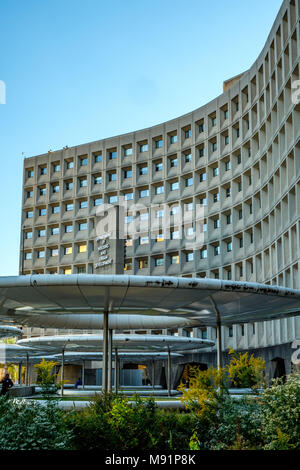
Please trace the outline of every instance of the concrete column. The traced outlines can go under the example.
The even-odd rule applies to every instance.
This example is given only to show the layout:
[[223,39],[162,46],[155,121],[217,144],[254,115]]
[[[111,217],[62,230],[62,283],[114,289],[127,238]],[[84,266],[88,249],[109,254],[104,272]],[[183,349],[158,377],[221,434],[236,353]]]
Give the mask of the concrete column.
[[18,368],[18,384],[21,385],[22,379],[22,362],[20,362]]
[[109,329],[108,332],[108,381],[107,386],[108,392],[111,392],[112,390],[112,347],[113,337],[113,333],[112,329]]
[[115,393],[118,394],[119,384],[119,378],[120,380],[119,373],[119,363],[118,350],[119,349],[115,348],[115,375],[114,373],[115,381]]
[[221,318],[220,313],[214,300],[212,296],[210,296],[211,302],[215,311],[216,315],[216,327],[217,339],[216,343],[217,349],[217,367],[219,371],[222,368],[223,364],[222,357],[222,333]]
[[61,396],[63,396],[64,391],[63,387],[64,375],[64,356],[65,350],[63,347],[62,351],[62,355],[61,372]]
[[107,392],[108,388],[108,314],[109,316],[108,311],[105,311],[103,315],[104,319],[103,324],[103,349],[102,368],[102,392]]
[[83,358],[82,363],[82,388],[84,391],[85,377],[85,362]]
[[168,353],[167,370],[167,381],[168,395],[170,398],[171,394],[171,358],[170,349],[168,346]]
[[26,374],[25,385],[28,386],[28,382],[29,376],[28,372],[30,371],[28,371],[29,367],[29,355],[30,354],[26,353]]
[[153,358],[152,363],[152,387],[154,391],[155,388],[155,361]]

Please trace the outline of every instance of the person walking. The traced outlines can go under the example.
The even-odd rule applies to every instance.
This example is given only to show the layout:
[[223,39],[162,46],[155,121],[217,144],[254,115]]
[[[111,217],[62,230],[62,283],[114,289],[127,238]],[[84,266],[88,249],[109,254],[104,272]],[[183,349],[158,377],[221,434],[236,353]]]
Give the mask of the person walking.
[[2,384],[2,388],[0,394],[3,396],[5,396],[10,388],[12,388],[14,384],[10,378],[9,373],[6,373],[4,377],[0,382]]

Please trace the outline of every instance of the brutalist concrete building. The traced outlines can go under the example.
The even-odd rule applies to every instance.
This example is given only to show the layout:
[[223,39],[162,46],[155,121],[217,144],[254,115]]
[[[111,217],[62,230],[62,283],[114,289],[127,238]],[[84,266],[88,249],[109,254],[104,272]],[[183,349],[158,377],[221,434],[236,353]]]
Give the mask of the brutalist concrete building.
[[[299,24],[300,0],[284,0],[262,52],[249,70],[225,82],[223,94],[204,106],[186,115],[150,128],[25,159],[24,168],[20,269],[20,274],[121,273],[140,275],[164,275],[245,281],[300,288],[300,84],[299,80],[300,32]],[[271,377],[291,371],[291,344],[300,334],[299,318],[294,318],[226,327],[223,332],[224,349],[250,350],[265,357]],[[106,252],[102,249],[99,263],[99,236],[95,222],[97,212],[106,204],[122,206],[125,227],[135,226],[116,245],[113,258],[106,262]],[[139,331],[139,333],[176,334],[215,339],[214,328],[187,328],[176,330]],[[214,352],[208,351],[186,356],[186,362],[196,362],[209,365],[215,362]],[[27,335],[59,334],[58,330],[26,329]]]

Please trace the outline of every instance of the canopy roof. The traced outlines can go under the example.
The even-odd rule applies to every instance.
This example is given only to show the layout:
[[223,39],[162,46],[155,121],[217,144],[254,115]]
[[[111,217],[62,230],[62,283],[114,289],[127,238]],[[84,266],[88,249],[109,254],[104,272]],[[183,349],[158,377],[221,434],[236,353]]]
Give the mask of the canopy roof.
[[298,315],[300,310],[300,291],[281,287],[261,284],[210,279],[145,276],[107,275],[37,275],[0,277],[0,313],[4,321],[10,320],[16,323],[22,318],[26,325],[26,316],[33,321],[34,314],[38,317],[51,314],[55,323],[55,317],[64,314],[100,314],[104,311],[111,312],[110,318],[113,314],[125,315],[146,315],[156,318],[157,325],[163,327],[162,318],[171,317],[174,322],[179,318],[193,325],[216,325],[216,306],[219,312],[222,324],[245,323],[252,321],[260,321]]
[[[148,352],[153,351],[163,352],[168,350],[175,351],[194,350],[202,348],[211,347],[214,345],[214,341],[195,338],[174,336],[158,335],[147,335],[133,334],[129,335],[121,334],[113,334],[113,348],[120,350],[135,351],[139,350]],[[60,352],[63,348],[67,351],[76,351],[85,352],[89,351],[93,352],[103,350],[103,334],[82,334],[80,335],[66,335],[52,336],[32,337],[18,341],[18,345],[29,347],[40,352],[42,349],[45,353],[52,354],[55,352]]]
[[20,337],[23,335],[23,331],[20,329],[16,327],[4,325],[0,325],[0,338],[16,337]]

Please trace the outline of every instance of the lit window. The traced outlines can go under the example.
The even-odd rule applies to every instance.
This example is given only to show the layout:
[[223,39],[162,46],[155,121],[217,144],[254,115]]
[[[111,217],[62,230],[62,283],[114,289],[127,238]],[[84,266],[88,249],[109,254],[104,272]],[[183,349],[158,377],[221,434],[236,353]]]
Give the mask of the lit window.
[[87,245],[85,244],[81,244],[83,245],[79,245],[79,253],[83,253],[87,251]]
[[64,273],[65,275],[69,275],[73,273],[72,272],[71,268],[66,268],[65,270],[64,268]]
[[157,243],[163,242],[164,241],[164,237],[162,233],[158,233],[157,235],[156,233],[156,237],[155,239]]
[[179,255],[173,255],[169,258],[171,259],[171,264],[179,264]]
[[64,254],[67,255],[72,254],[72,246],[67,246],[69,247],[64,247]]
[[143,269],[148,268],[148,259],[143,259],[139,260],[139,269]]
[[184,134],[185,138],[186,139],[190,138],[192,134],[191,130],[185,130]]

